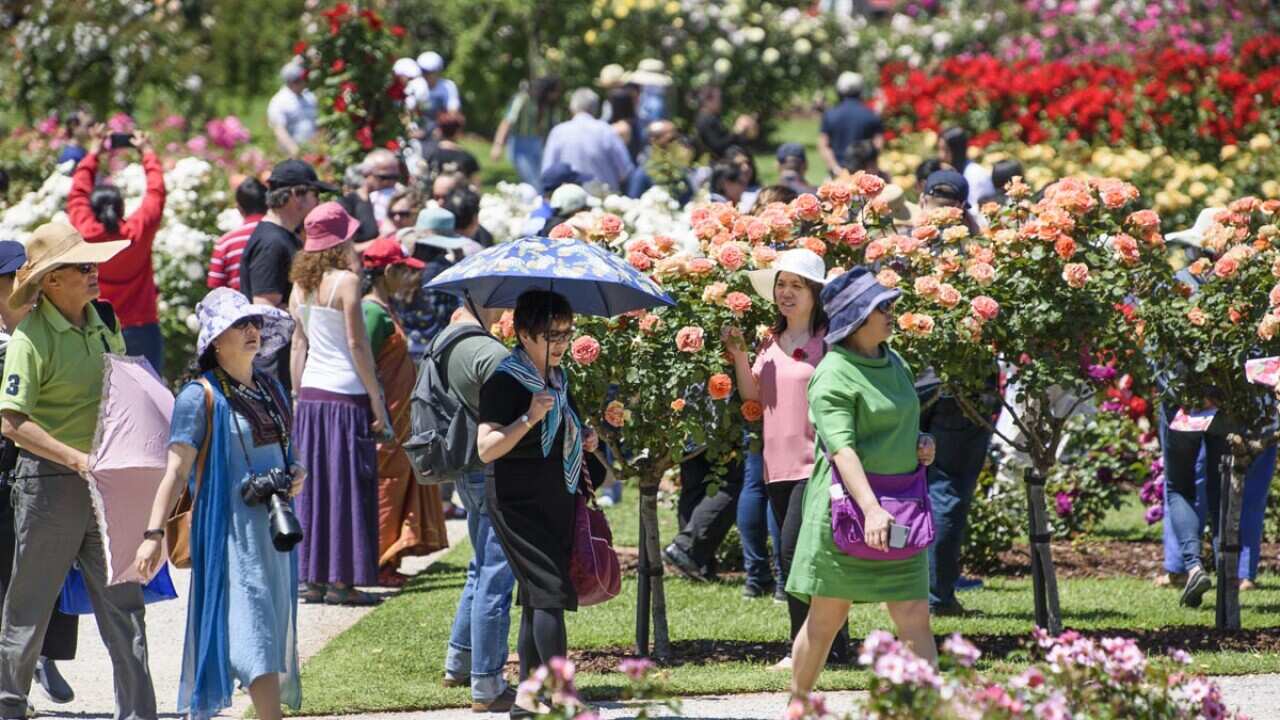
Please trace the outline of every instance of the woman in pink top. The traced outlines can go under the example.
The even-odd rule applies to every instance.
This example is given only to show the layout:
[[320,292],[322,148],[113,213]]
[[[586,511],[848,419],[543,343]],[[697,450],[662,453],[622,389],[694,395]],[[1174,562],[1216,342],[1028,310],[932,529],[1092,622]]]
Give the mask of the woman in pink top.
[[[775,304],[778,312],[769,337],[759,346],[754,364],[750,361],[740,328],[725,328],[724,340],[733,357],[741,399],[757,401],[763,406],[763,456],[765,489],[782,537],[781,562],[784,585],[793,559],[803,513],[802,500],[814,463],[815,432],[809,418],[807,387],[814,370],[826,351],[823,339],[826,321],[819,298],[825,279],[825,266],[821,257],[806,248],[782,252],[772,268],[748,273],[754,289],[763,298]],[[792,641],[808,615],[808,604],[792,596],[787,596]],[[830,655],[836,662],[848,660],[848,627],[834,641]],[[790,657],[783,659],[774,669],[789,669]]]

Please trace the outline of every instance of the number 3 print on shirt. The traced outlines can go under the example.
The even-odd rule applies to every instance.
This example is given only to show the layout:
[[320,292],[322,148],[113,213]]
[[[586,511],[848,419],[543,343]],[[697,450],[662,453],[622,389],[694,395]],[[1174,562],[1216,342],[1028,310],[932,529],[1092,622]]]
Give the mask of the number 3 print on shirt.
[[15,396],[18,394],[20,385],[20,377],[16,374],[11,374],[8,378],[5,390],[8,395]]

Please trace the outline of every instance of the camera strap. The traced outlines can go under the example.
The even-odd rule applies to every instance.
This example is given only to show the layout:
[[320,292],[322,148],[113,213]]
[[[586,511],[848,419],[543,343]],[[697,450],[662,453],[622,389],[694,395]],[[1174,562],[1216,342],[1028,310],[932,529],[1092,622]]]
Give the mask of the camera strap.
[[[287,466],[289,454],[286,442],[288,435],[288,427],[282,416],[274,394],[269,389],[262,388],[255,390],[262,393],[263,397],[261,401],[265,403],[267,413],[278,430],[279,444],[282,454],[282,460]],[[239,421],[233,420],[236,434],[245,457],[247,469],[251,473],[257,473],[246,445]],[[224,373],[218,372],[217,376],[221,385],[224,396],[229,397],[231,393],[237,392],[229,386],[227,378]]]

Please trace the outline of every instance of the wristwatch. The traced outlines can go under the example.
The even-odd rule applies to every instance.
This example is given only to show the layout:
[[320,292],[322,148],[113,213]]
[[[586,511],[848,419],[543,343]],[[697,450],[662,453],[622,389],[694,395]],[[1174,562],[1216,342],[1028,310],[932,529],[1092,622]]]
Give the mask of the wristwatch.
[[528,414],[526,413],[519,418],[522,423],[526,429],[530,429],[534,424],[531,420]]
[[151,529],[144,530],[143,536],[144,540],[159,540],[163,538],[165,534],[165,530],[162,528],[155,528]]

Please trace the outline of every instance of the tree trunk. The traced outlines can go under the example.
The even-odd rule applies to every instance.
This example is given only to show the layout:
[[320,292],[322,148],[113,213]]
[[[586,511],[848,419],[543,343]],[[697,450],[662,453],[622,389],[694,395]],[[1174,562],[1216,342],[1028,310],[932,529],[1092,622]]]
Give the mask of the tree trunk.
[[1216,627],[1221,630],[1241,630],[1238,571],[1240,551],[1240,527],[1243,490],[1245,475],[1255,455],[1250,454],[1242,441],[1236,434],[1229,437],[1230,452],[1222,458],[1219,521],[1220,536],[1217,559]]
[[648,622],[652,617],[653,658],[668,658],[671,652],[666,610],[657,505],[657,493],[660,476],[654,477],[642,477],[639,496],[641,567],[641,573],[637,602],[637,652],[643,656],[648,655]]
[[1062,627],[1055,568],[1052,556],[1046,509],[1045,486],[1047,471],[1028,468],[1024,476],[1027,491],[1029,536],[1036,625],[1054,635],[1062,633]]

